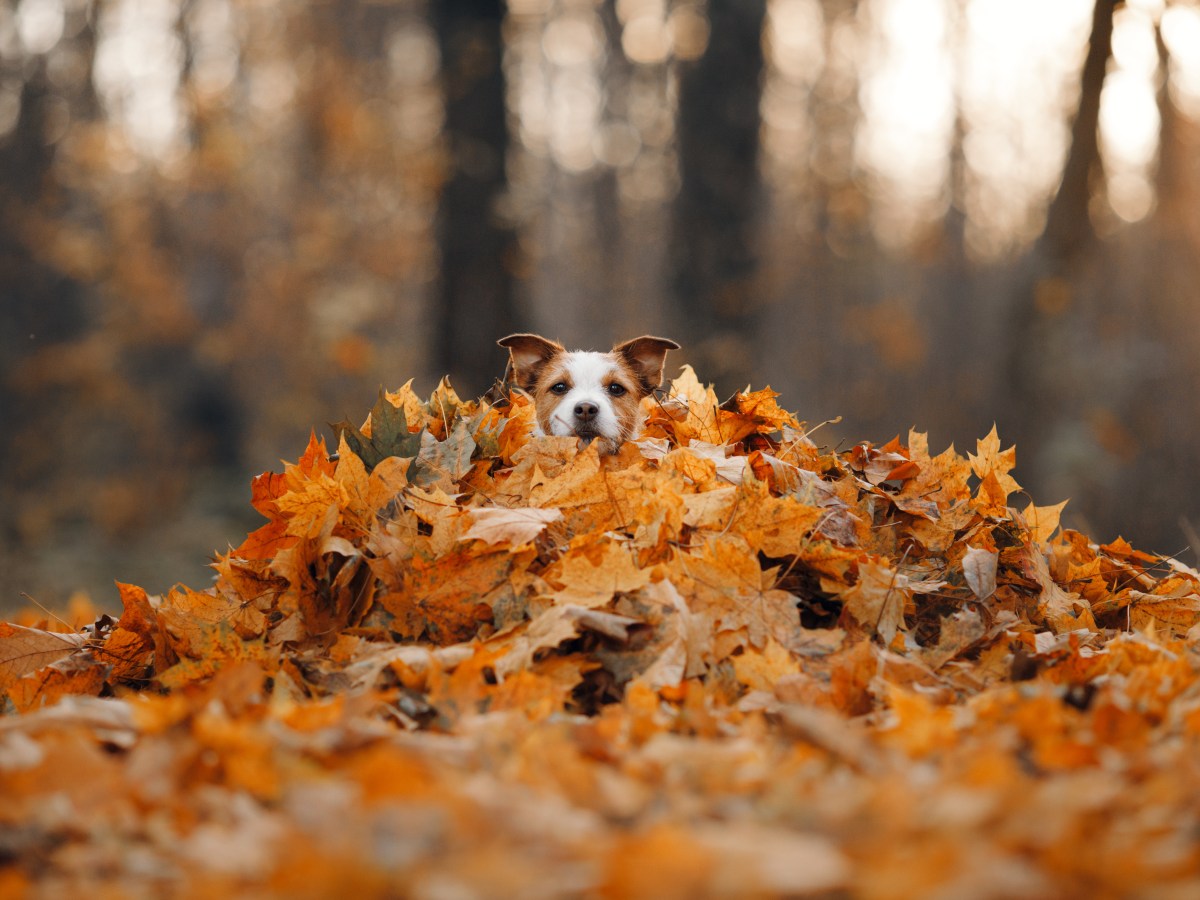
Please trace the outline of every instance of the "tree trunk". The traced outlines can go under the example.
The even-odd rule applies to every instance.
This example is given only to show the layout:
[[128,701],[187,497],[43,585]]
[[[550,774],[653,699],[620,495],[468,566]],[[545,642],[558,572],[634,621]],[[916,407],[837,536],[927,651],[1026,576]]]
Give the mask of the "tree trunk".
[[1024,274],[1018,277],[1007,348],[1008,368],[1003,384],[1001,428],[1006,437],[1025,449],[1022,466],[1029,477],[1026,487],[1036,496],[1065,494],[1074,497],[1086,508],[1090,488],[1087,469],[1078,459],[1090,454],[1098,466],[1102,459],[1087,418],[1095,381],[1094,362],[1085,358],[1079,348],[1080,335],[1088,329],[1098,296],[1079,297],[1088,287],[1088,262],[1094,259],[1097,240],[1089,208],[1096,179],[1102,176],[1098,131],[1100,101],[1111,50],[1114,11],[1119,0],[1096,0],[1086,58],[1081,73],[1079,98],[1070,147],[1060,186],[1048,209],[1045,229],[1025,261]]
[[766,0],[731,0],[708,5],[711,24],[709,45],[699,61],[681,65],[679,96],[678,135],[681,186],[674,210],[671,263],[676,321],[670,327],[682,336],[689,359],[727,390],[744,386],[752,369],[750,348],[758,314],[752,290],[760,257],[756,233],[760,183],[758,169],[761,81],[763,66],[762,37]]
[[451,374],[458,389],[466,395],[481,393],[502,370],[502,356],[494,343],[512,330],[515,319],[511,271],[515,237],[511,227],[499,219],[495,206],[506,187],[506,157],[508,142],[502,52],[503,0],[437,0],[430,5],[441,52],[449,167],[438,214],[438,237],[441,253],[440,307],[435,317],[438,324],[438,368]]
[[1111,53],[1114,11],[1120,0],[1095,0],[1088,51],[1082,71],[1078,111],[1072,129],[1071,146],[1059,189],[1048,211],[1046,224],[1037,250],[1052,261],[1068,262],[1096,237],[1089,218],[1089,201],[1092,194],[1091,186],[1101,173],[1098,133],[1100,99]]

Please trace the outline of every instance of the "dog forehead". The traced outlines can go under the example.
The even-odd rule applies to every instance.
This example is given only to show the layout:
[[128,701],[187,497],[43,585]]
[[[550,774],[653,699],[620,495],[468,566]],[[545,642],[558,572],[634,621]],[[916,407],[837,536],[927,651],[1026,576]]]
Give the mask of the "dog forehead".
[[609,354],[593,351],[575,351],[567,358],[565,367],[569,373],[575,388],[603,388],[606,379],[612,378],[620,364]]

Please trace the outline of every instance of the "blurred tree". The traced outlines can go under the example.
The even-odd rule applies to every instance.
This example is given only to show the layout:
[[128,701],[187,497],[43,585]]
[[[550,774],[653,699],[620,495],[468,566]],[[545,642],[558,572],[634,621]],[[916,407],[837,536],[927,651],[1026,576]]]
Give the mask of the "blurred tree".
[[[54,454],[27,452],[44,420],[46,406],[56,407],[69,385],[53,379],[46,394],[38,395],[14,389],[28,360],[42,351],[81,338],[89,324],[84,286],[75,278],[45,260],[37,235],[45,236],[46,220],[69,208],[69,192],[54,183],[52,172],[60,140],[69,123],[90,121],[96,113],[96,99],[90,82],[95,50],[95,24],[85,8],[75,7],[66,13],[70,36],[60,41],[55,52],[60,63],[57,79],[50,74],[53,61],[48,53],[0,55],[0,82],[18,86],[16,122],[0,142],[0,419],[5,423],[6,439],[0,443],[0,467],[9,474],[13,488],[34,484],[54,471]],[[0,510],[0,526],[8,537],[18,526],[18,504],[6,501]],[[75,68],[76,78],[63,78],[61,61],[68,60]]]
[[[1070,497],[1100,533],[1121,529],[1147,545],[1177,546],[1200,389],[1196,291],[1200,241],[1200,136],[1190,94],[1189,3],[1075,3],[1017,9],[979,0],[902,4],[884,0],[564,0],[506,5],[500,0],[347,0],[268,5],[224,0],[0,0],[0,402],[7,431],[1,450],[0,588],[62,591],[85,583],[103,599],[113,576],[151,583],[183,575],[166,553],[200,566],[197,553],[241,534],[226,510],[243,509],[246,471],[288,454],[313,423],[359,414],[376,386],[412,376],[425,386],[448,370],[464,395],[485,389],[503,360],[493,340],[510,329],[537,328],[583,347],[649,330],[680,340],[701,377],[728,391],[769,382],[812,422],[844,414],[820,439],[886,437],[915,423],[939,442],[973,440],[999,416],[1002,436],[1020,444],[1022,481],[1041,502]],[[1106,193],[1110,122],[1096,126],[1107,70],[1138,78],[1138,103],[1157,78],[1162,153],[1144,220],[1121,219]],[[1042,85],[1057,99],[1061,76],[1080,88],[1060,188],[1050,188],[1068,115],[1048,101],[1022,119],[1007,104]],[[951,208],[940,222],[935,201],[911,235],[890,232],[908,180],[940,187]],[[881,177],[868,137],[903,160],[925,140],[950,159]],[[908,127],[943,102],[949,137]],[[1160,21],[1158,73],[1149,72],[1147,36]],[[955,82],[941,99],[925,95],[929,74]],[[1155,123],[1116,102],[1132,133]],[[911,58],[916,37],[938,59]],[[1141,69],[1131,73],[1121,50],[1132,46]],[[886,115],[871,99],[886,79]],[[1008,191],[1030,197],[1005,211]],[[1012,90],[980,90],[981,77]]]
[[709,5],[710,36],[706,52],[695,62],[681,63],[678,109],[678,140],[681,184],[674,211],[671,259],[676,320],[672,325],[695,364],[726,391],[743,387],[754,369],[752,342],[756,330],[755,278],[760,260],[756,227],[761,202],[758,164],[761,83],[763,66],[762,37],[766,0],[731,0]]
[[440,254],[441,297],[438,307],[438,369],[449,373],[464,396],[482,392],[498,374],[495,341],[514,329],[512,274],[515,235],[511,226],[501,218],[498,206],[507,185],[505,161],[508,147],[504,76],[502,66],[502,27],[506,5],[500,0],[438,0],[430,5],[440,48],[445,106],[445,134],[449,171],[442,192],[437,225]]
[[1097,179],[1102,177],[1098,131],[1101,96],[1112,51],[1114,11],[1124,0],[1095,0],[1087,53],[1080,77],[1079,103],[1072,127],[1070,148],[1059,188],[1049,208],[1045,226],[1035,252],[1056,263],[1066,264],[1096,237],[1089,215],[1089,205]]
[[1012,304],[1012,324],[1008,339],[1008,392],[1001,420],[1010,439],[1033,450],[1033,459],[1027,458],[1031,480],[1076,498],[1100,487],[1100,447],[1090,448],[1088,361],[1065,349],[1086,333],[1080,320],[1068,314],[1085,288],[1082,277],[1098,241],[1092,218],[1092,201],[1103,178],[1098,131],[1101,99],[1112,50],[1114,12],[1123,0],[1095,0],[1086,55],[1080,75],[1078,101],[1061,182],[1050,204],[1042,233],[1027,255]]

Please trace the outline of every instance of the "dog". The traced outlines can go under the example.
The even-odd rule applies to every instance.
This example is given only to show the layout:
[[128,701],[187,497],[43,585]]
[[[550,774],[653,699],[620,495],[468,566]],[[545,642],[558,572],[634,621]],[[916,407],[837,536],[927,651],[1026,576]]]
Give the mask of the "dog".
[[566,350],[561,344],[535,334],[521,333],[503,338],[497,343],[510,352],[509,371],[512,381],[533,398],[536,411],[536,434],[580,437],[586,445],[595,440],[602,453],[616,454],[623,443],[637,434],[643,423],[641,400],[661,386],[666,352],[680,349],[675,341],[653,336],[642,336],[617,345],[607,352]]

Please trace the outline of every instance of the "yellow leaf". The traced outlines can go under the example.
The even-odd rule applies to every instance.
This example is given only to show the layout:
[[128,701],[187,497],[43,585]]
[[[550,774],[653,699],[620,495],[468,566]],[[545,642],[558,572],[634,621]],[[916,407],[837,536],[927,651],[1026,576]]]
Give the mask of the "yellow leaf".
[[799,673],[801,668],[796,659],[773,638],[768,637],[762,649],[747,648],[742,654],[732,657],[732,662],[739,681],[752,690],[772,691],[776,683],[782,678]]
[[650,583],[652,571],[639,568],[632,550],[626,544],[612,540],[597,540],[590,536],[576,541],[565,555],[545,572],[544,578],[555,590],[555,601],[591,608],[606,606],[616,593],[633,591]]
[[1069,501],[1065,500],[1057,504],[1038,507],[1031,502],[1022,512],[1022,516],[1030,528],[1034,540],[1038,542],[1047,542],[1059,527],[1061,514]]

